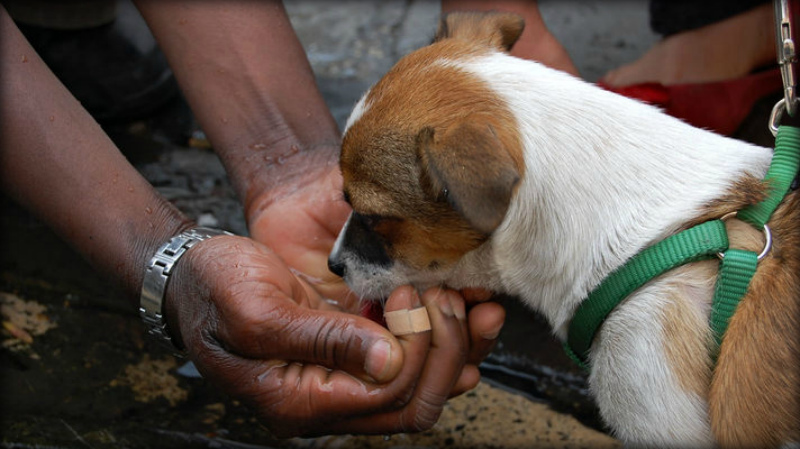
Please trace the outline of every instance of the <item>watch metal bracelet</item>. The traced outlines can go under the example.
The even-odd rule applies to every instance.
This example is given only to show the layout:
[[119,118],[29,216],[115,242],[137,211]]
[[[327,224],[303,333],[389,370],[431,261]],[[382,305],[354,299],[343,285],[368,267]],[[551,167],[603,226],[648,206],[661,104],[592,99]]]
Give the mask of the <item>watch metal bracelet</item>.
[[167,325],[164,319],[163,308],[167,284],[175,266],[181,257],[198,242],[222,235],[234,235],[229,232],[217,229],[202,227],[195,227],[172,238],[158,249],[147,265],[144,277],[140,301],[139,313],[145,324],[147,333],[156,338],[157,341],[169,348],[178,355],[182,355],[183,351],[176,345],[167,330]]

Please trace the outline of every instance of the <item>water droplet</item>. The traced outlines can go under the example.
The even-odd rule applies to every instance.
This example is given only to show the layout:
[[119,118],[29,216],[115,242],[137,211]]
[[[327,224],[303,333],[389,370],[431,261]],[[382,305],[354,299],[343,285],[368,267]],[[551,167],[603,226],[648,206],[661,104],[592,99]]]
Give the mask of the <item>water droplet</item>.
[[267,148],[267,145],[263,143],[254,143],[250,145],[249,144],[249,148],[253,150],[263,150]]
[[21,59],[22,64],[23,63],[27,63],[28,61],[28,59],[27,55],[23,55]]
[[49,120],[50,122],[54,122],[55,118],[52,114],[50,117],[49,115]]
[[133,192],[134,190],[134,188],[132,187],[128,187],[127,191],[129,192]]
[[146,206],[145,211],[147,214],[152,214],[153,210],[151,207],[147,207]]
[[224,117],[222,119],[221,117],[221,121],[223,124],[227,124],[228,123],[228,119]]

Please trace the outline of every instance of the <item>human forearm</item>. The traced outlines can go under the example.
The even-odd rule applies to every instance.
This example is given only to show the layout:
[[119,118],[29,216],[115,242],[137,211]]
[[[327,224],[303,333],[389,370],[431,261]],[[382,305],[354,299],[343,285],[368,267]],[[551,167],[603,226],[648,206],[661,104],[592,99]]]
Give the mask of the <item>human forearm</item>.
[[339,131],[318,90],[306,57],[280,1],[245,1],[211,2],[138,0],[137,4],[166,55],[184,93],[200,123],[223,162],[247,211],[251,210],[252,203],[277,187],[294,184],[295,178],[305,176],[316,167],[335,164],[338,155]]
[[159,245],[187,224],[186,218],[160,197],[127,161],[92,118],[59,82],[24,39],[5,12],[0,8],[0,148],[0,186],[4,192],[37,215],[99,270],[121,285],[132,299],[136,298],[144,272],[145,263]]

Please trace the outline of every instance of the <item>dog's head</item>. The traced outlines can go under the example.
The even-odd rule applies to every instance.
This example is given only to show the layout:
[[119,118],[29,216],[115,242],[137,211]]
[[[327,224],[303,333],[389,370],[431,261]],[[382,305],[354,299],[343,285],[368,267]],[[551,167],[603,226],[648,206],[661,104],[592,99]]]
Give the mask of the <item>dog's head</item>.
[[454,267],[464,255],[484,244],[503,221],[523,170],[521,143],[512,114],[484,82],[455,66],[452,62],[493,52],[507,52],[522,32],[523,21],[514,14],[455,13],[443,18],[433,44],[405,57],[361,99],[349,119],[344,136],[340,163],[344,181],[344,197],[354,209],[340,234],[329,259],[330,270],[342,277],[359,296],[374,299],[387,296],[394,288],[409,283],[422,287],[446,283]]

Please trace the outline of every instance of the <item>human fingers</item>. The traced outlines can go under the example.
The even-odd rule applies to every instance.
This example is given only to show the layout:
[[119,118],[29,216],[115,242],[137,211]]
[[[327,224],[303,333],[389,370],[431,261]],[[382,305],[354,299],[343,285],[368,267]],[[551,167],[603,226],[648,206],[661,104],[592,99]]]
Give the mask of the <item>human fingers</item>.
[[496,302],[485,302],[473,306],[469,311],[467,321],[469,325],[470,345],[467,363],[477,365],[483,361],[494,348],[496,345],[498,337],[503,327],[506,315],[505,308],[500,304]]
[[458,379],[454,385],[449,395],[450,398],[456,397],[473,389],[478,385],[481,379],[481,374],[477,365],[470,364],[466,364],[463,368],[461,373]]
[[489,290],[482,288],[476,288],[470,287],[461,289],[460,292],[463,296],[467,304],[471,304],[483,302],[490,300],[493,296],[493,292]]
[[[409,400],[422,370],[430,343],[430,331],[402,337],[403,359],[402,370],[391,383],[383,384],[362,381],[341,370],[330,370],[315,364],[284,361],[261,361],[232,354],[212,341],[200,355],[198,366],[205,366],[210,375],[218,384],[227,386],[229,394],[239,398],[252,407],[270,429],[280,436],[312,435],[338,433],[342,422],[401,408]],[[394,293],[387,304],[391,307],[410,309],[420,306],[419,298],[409,286]],[[361,426],[350,427],[354,433],[385,433],[391,430],[387,427],[381,428],[368,421]]]
[[272,433],[279,437],[308,436],[334,433],[330,428],[331,423],[354,416],[361,416],[396,406],[396,398],[379,385],[368,383],[339,370],[330,370],[319,365],[276,360],[260,360],[244,358],[229,353],[219,346],[212,346],[194,361],[205,378],[231,396],[245,404]]
[[[468,335],[464,302],[460,295],[451,290],[431,289],[422,294],[421,299],[428,312],[431,325],[430,348],[427,354],[405,354],[405,358],[408,362],[421,355],[426,355],[424,368],[408,401],[399,409],[339,423],[334,429],[339,433],[353,432],[369,428],[371,433],[418,432],[428,429],[437,421],[450,394],[464,367],[467,355]],[[391,311],[391,305],[387,303],[387,311]],[[399,337],[402,342],[407,337]]]
[[[298,305],[310,302],[294,297],[290,298],[274,284],[257,284],[248,289],[243,300],[234,300],[226,304],[227,308],[217,327],[217,337],[226,344],[228,350],[245,358],[267,360],[277,359],[303,363],[322,365],[327,368],[343,370],[365,381],[380,383],[393,379],[402,367],[403,349],[395,338],[384,328],[368,319],[355,315],[327,309],[315,309]],[[309,294],[306,290],[294,288],[290,290],[295,296]]]
[[176,336],[182,336],[187,347],[196,351],[215,345],[244,358],[263,360],[281,360],[318,364],[331,369],[341,369],[365,380],[384,382],[393,378],[400,371],[403,351],[396,339],[383,327],[365,318],[350,314],[316,308],[325,301],[303,286],[273,251],[257,242],[241,237],[221,237],[201,242],[183,260],[170,286],[169,317],[175,317],[173,329],[180,329]]
[[505,317],[505,310],[500,304],[493,302],[485,302],[472,307],[468,314],[468,321],[470,340],[469,353],[467,359],[467,363],[462,371],[461,375],[451,391],[451,397],[460,395],[474,388],[479,383],[481,376],[478,365],[486,358],[496,345],[499,334],[503,326]]

